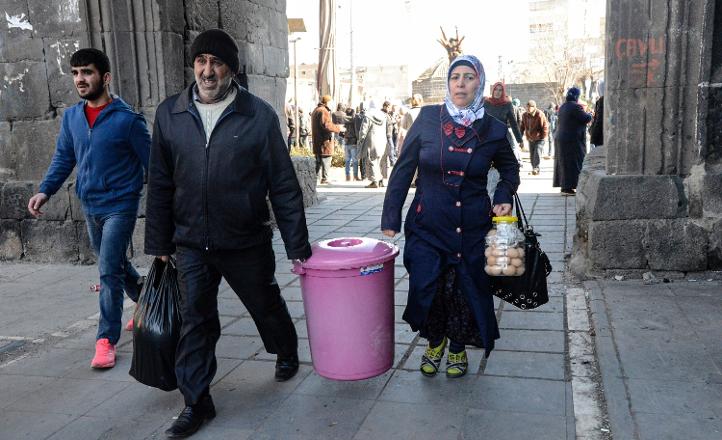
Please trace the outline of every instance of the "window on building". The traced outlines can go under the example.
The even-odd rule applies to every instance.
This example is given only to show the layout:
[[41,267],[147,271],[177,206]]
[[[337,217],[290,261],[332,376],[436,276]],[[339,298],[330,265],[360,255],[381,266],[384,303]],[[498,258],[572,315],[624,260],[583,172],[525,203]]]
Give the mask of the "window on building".
[[550,0],[546,0],[544,1],[534,1],[529,3],[529,9],[530,11],[534,11],[547,10],[552,8],[554,3],[554,1]]
[[553,23],[533,23],[535,24],[530,24],[529,28],[531,33],[533,34],[540,33],[552,32],[553,30]]

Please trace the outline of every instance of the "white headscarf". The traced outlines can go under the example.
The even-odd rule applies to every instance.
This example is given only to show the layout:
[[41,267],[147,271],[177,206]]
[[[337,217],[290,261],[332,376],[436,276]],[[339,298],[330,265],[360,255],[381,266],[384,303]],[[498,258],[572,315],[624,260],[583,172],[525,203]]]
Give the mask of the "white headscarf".
[[[485,83],[485,75],[483,67],[478,58],[472,55],[460,55],[450,64],[447,77],[447,92],[444,100],[448,112],[454,120],[461,125],[468,126],[472,125],[474,121],[483,117],[484,113],[483,87]],[[453,104],[449,88],[449,79],[452,71],[460,63],[464,65],[470,65],[475,71],[480,81],[479,86],[475,92],[475,98],[469,106],[460,109]]]

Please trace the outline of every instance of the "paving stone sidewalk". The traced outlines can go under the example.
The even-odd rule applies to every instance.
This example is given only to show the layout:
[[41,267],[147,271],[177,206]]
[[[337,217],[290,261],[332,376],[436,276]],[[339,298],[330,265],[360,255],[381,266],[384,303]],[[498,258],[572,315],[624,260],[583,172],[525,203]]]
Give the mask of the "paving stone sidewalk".
[[669,283],[646,284],[639,280],[619,281],[609,280],[585,282],[585,286],[590,295],[591,314],[596,334],[596,349],[610,421],[610,427],[615,439],[656,440],[703,440],[722,439],[722,282],[711,279],[689,277]]
[[[416,371],[424,344],[401,320],[409,279],[399,257],[396,263],[396,357],[393,369],[378,378],[355,382],[337,382],[324,379],[313,373],[299,281],[290,271],[280,238],[274,240],[277,262],[276,276],[300,336],[301,371],[293,380],[280,384],[273,381],[274,357],[267,354],[247,312],[225,283],[218,297],[223,333],[217,348],[218,371],[211,390],[219,413],[193,439],[478,439],[575,439],[575,422],[565,314],[564,253],[570,250],[574,224],[574,200],[554,193],[540,194],[528,190],[521,199],[555,268],[549,279],[551,301],[538,311],[519,311],[496,301],[501,337],[491,356],[484,361],[481,350],[470,350],[470,375],[451,381],[442,374],[429,380]],[[32,439],[159,438],[183,405],[179,392],[167,393],[141,385],[128,375],[132,346],[129,332],[122,332],[117,366],[108,372],[89,369],[95,334],[96,305],[87,290],[94,277],[95,267],[1,264],[0,269],[0,348],[23,343],[23,349],[0,358],[0,439],[28,438]],[[378,225],[384,196],[380,191],[327,192],[320,204],[306,211],[312,241],[341,236],[366,236],[381,238]],[[403,249],[403,235],[395,241]],[[124,320],[131,314],[128,306]]]

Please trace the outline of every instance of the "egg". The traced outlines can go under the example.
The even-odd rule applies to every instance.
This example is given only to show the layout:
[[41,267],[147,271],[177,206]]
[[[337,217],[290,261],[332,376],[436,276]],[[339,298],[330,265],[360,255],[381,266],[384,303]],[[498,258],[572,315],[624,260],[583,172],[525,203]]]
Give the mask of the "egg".
[[501,274],[502,270],[500,266],[486,266],[485,269],[486,273],[492,276],[497,276]]
[[509,248],[507,251],[506,255],[511,258],[514,258],[519,257],[519,250],[516,248]]
[[501,257],[506,256],[506,249],[500,248],[494,248],[492,251],[492,255],[494,256]]
[[502,267],[502,268],[506,267],[509,263],[509,258],[504,256],[500,257],[495,257],[496,263],[496,265],[498,265]]
[[523,265],[517,268],[516,269],[516,276],[519,276],[524,274],[525,272],[525,267]]
[[525,256],[525,251],[523,247],[519,247],[521,248],[518,248],[519,257],[522,258]]
[[512,258],[510,262],[511,265],[515,267],[519,267],[523,266],[523,260],[520,258]]
[[497,257],[491,256],[487,256],[486,263],[487,261],[487,265],[492,266],[496,265],[497,263]]
[[492,256],[493,248],[494,247],[487,247],[485,250],[484,254],[487,258],[491,256]]
[[509,265],[510,266],[506,266],[502,271],[503,275],[508,276],[513,276],[517,274],[517,268],[513,266]]

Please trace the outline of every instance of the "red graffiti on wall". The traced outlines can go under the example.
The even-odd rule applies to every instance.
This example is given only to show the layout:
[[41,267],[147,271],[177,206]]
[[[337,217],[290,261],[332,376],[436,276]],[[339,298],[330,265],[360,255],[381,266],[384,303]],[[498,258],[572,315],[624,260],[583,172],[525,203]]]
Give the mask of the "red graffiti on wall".
[[665,51],[665,37],[659,37],[657,38],[651,38],[646,41],[634,38],[621,38],[616,41],[615,46],[615,52],[617,59],[621,60],[625,58],[646,57],[648,52],[651,55],[663,55]]
[[630,77],[638,82],[644,82],[648,86],[654,86],[658,85],[659,79],[659,72],[664,60],[665,48],[665,37],[651,37],[646,40],[635,38],[618,38],[614,46],[614,52],[617,59],[621,61],[627,58],[630,62]]

